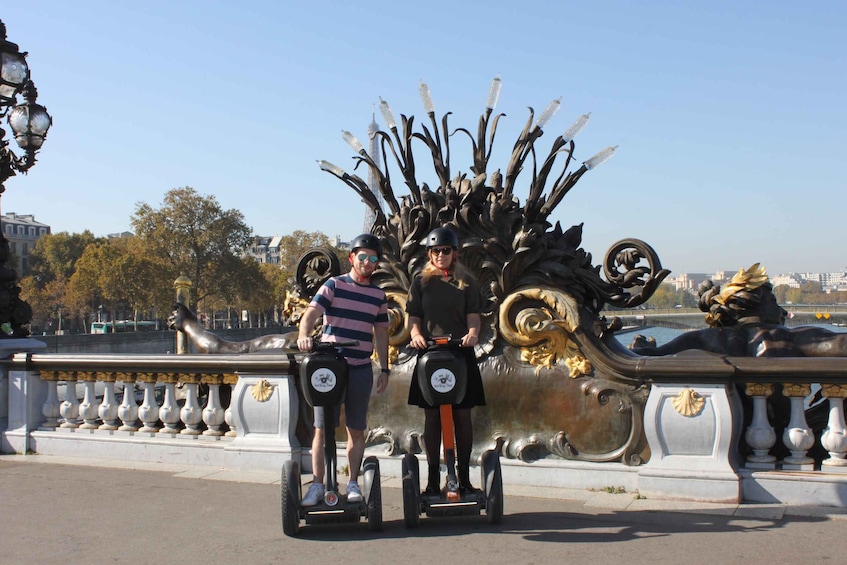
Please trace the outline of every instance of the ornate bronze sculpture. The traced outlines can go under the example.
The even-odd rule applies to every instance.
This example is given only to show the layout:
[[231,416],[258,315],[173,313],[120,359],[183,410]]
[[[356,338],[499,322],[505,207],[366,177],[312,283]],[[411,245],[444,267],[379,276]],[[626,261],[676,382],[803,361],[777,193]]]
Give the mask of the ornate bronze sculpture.
[[[612,335],[598,317],[605,303],[632,308],[646,301],[667,274],[654,251],[640,240],[624,240],[610,247],[603,265],[605,279],[581,246],[582,224],[564,230],[549,223],[549,215],[586,172],[613,154],[614,148],[606,149],[569,172],[574,156],[574,137],[587,121],[587,114],[554,141],[547,156],[538,161],[536,145],[558,102],[553,102],[535,124],[533,111],[515,143],[505,174],[486,171],[500,115],[491,119],[500,85],[497,78],[475,137],[467,129],[448,130],[448,113],[438,124],[427,87],[420,87],[430,124],[414,132],[414,117],[401,116],[402,128],[398,127],[385,101],[380,104],[389,132],[377,131],[382,159],[374,159],[349,132],[343,135],[356,152],[355,160],[369,169],[389,210],[387,216],[364,180],[322,160],[319,165],[354,189],[375,213],[371,231],[381,239],[384,256],[372,280],[387,292],[390,302],[390,340],[394,365],[388,393],[370,407],[372,426],[369,443],[387,442],[391,453],[416,450],[423,416],[405,403],[413,356],[403,347],[409,342],[404,306],[410,282],[426,260],[422,239],[433,227],[448,226],[459,234],[462,262],[477,276],[486,305],[477,353],[489,405],[475,414],[476,454],[496,444],[505,456],[529,460],[550,456],[591,461],[616,461],[638,465],[648,454],[640,426],[647,391],[639,380],[596,369],[574,336],[578,333],[595,336]],[[317,251],[301,260],[294,292],[286,300],[286,312],[294,321],[320,282],[334,270]],[[450,137],[458,131],[467,135],[473,148],[469,173],[454,173]],[[432,157],[437,187],[419,182],[413,143],[422,143]],[[411,194],[398,199],[393,189],[387,159],[391,156]],[[526,201],[522,206],[514,193],[521,171],[532,169]]]
[[765,269],[757,263],[746,270],[741,269],[722,290],[711,281],[704,282],[698,290],[700,297],[699,306],[702,311],[707,312],[706,319],[709,328],[685,333],[661,347],[643,340],[643,336],[636,336],[637,345],[629,346],[637,354],[654,356],[675,354],[687,350],[701,350],[724,355],[744,357],[828,357],[847,356],[847,333],[839,333],[815,326],[785,327],[786,311],[778,305]]

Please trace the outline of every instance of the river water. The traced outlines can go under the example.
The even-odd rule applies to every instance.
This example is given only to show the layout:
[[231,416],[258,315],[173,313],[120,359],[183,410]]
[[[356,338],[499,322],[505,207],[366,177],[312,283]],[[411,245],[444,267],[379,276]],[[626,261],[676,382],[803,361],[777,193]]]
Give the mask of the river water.
[[[658,347],[667,343],[684,332],[677,329],[661,327],[645,327],[619,334],[615,337],[625,346],[628,346],[632,341],[636,335],[640,334],[646,336],[653,337],[656,341]],[[817,326],[836,332],[847,332],[847,327],[841,327],[828,324],[814,324]]]

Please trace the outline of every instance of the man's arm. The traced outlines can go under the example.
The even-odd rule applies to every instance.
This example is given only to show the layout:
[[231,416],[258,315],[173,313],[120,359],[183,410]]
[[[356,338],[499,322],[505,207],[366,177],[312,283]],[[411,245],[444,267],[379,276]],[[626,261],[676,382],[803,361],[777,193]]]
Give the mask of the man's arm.
[[[381,369],[390,369],[388,349],[388,327],[374,327],[374,342]],[[389,373],[381,370],[377,382],[377,393],[382,393],[387,389]]]
[[310,351],[312,348],[312,341],[311,334],[315,325],[322,314],[318,309],[310,305],[303,314],[298,329],[298,335],[297,342],[298,348],[302,351]]

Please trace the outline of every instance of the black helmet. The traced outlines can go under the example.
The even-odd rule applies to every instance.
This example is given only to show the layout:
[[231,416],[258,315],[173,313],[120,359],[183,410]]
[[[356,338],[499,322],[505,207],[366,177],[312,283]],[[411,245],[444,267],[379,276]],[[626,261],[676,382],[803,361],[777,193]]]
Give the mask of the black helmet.
[[443,228],[436,228],[430,232],[426,239],[426,247],[428,248],[440,246],[449,246],[455,249],[458,249],[458,238],[455,232],[451,229],[441,227]]
[[354,252],[358,249],[369,249],[373,251],[381,258],[381,244],[378,238],[371,234],[365,233],[356,237],[351,244],[351,252]]

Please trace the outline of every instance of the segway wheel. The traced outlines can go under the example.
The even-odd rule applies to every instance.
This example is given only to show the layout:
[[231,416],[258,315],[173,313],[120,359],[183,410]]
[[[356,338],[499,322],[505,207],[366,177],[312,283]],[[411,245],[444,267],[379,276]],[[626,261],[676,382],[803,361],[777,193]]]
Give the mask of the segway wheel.
[[372,456],[366,459],[363,468],[363,474],[370,484],[367,507],[368,525],[368,529],[373,532],[382,532],[382,481],[379,476],[379,459]]
[[415,528],[419,526],[420,522],[420,494],[419,467],[417,457],[412,454],[406,454],[403,459],[402,464],[402,483],[404,514],[404,523],[407,528]]
[[504,502],[502,476],[499,454],[495,451],[488,451],[483,454],[482,461],[482,466],[484,491],[486,499],[486,513],[489,523],[498,524],[502,521],[504,510]]
[[293,537],[298,535],[300,522],[299,509],[301,498],[300,479],[301,481],[299,466],[295,461],[287,461],[282,468],[280,493],[281,505],[281,514],[282,528],[285,535]]

